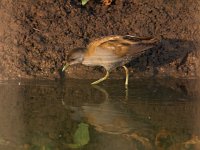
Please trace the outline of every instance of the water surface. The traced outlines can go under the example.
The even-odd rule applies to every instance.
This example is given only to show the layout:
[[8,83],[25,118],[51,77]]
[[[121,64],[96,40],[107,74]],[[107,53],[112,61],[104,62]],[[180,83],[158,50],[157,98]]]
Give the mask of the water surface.
[[200,114],[199,101],[196,93],[195,80],[153,79],[139,79],[130,81],[128,91],[124,87],[123,80],[109,80],[97,86],[90,86],[90,80],[45,81],[31,80],[0,82],[0,150],[63,150],[77,148],[87,150],[153,150],[157,149],[162,150],[196,150],[200,149]]

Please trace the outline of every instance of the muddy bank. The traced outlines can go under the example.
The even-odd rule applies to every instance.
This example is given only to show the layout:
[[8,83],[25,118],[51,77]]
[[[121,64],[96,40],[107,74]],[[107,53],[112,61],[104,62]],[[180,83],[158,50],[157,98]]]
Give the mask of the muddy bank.
[[[65,75],[60,73],[62,66],[65,64],[68,51],[73,48],[86,46],[89,42],[96,38],[109,35],[124,35],[128,34],[142,36],[149,36],[162,37],[160,44],[140,57],[134,60],[128,65],[131,72],[131,77],[168,76],[183,78],[196,78],[198,75],[198,47],[200,36],[200,5],[198,0],[175,1],[173,0],[168,1],[164,0],[146,0],[142,1],[136,0],[129,1],[113,0],[111,4],[107,6],[103,5],[100,1],[91,1],[83,7],[78,0],[68,1],[60,0],[54,1],[50,0],[42,1],[37,0],[35,1],[23,0],[25,1],[1,0],[0,6],[0,79],[31,78],[45,78],[52,79],[62,77],[66,75],[75,78],[97,78],[103,75],[103,70],[98,67],[86,67],[79,65],[70,68]],[[111,77],[116,78],[122,78],[123,70],[119,68],[114,71]]]

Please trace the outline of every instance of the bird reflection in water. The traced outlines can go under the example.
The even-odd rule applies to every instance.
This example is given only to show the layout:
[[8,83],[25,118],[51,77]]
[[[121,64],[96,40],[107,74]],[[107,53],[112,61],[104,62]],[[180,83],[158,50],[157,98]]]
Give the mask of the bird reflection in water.
[[[70,115],[71,119],[78,122],[84,122],[94,129],[93,131],[98,132],[97,136],[104,136],[99,143],[106,145],[106,140],[110,142],[110,145],[116,146],[114,143],[118,143],[120,145],[126,145],[124,141],[125,140],[135,144],[136,142],[136,148],[141,147],[146,150],[161,149],[159,150],[169,149],[167,150],[182,149],[188,149],[194,146],[200,145],[200,141],[199,137],[195,134],[184,139],[179,139],[181,136],[186,137],[185,132],[183,134],[181,131],[175,132],[173,128],[167,129],[168,126],[155,124],[155,122],[147,117],[141,114],[136,113],[134,109],[130,106],[132,105],[137,105],[137,101],[136,104],[132,103],[133,96],[129,95],[127,91],[123,98],[117,97],[117,93],[115,93],[115,100],[112,95],[112,90],[107,90],[106,88],[95,85],[92,86],[98,94],[100,92],[103,96],[98,96],[100,103],[85,103],[79,107],[70,106],[66,106],[63,101],[63,105],[71,112]],[[111,136],[111,139],[105,139],[109,137],[107,135]],[[122,149],[128,149],[131,147],[127,148],[126,146]],[[160,101],[156,103],[160,106]],[[130,95],[134,93],[129,93]],[[154,107],[156,108],[156,104]],[[188,130],[186,127],[186,131]],[[173,91],[170,92],[173,93]]]
[[122,103],[122,101],[118,102],[113,101],[110,97],[108,92],[103,88],[99,86],[95,85],[93,85],[93,87],[104,95],[104,99],[103,103],[99,104],[84,104],[86,105],[80,107],[66,106],[64,102],[63,101],[63,105],[71,112],[71,119],[73,120],[80,121],[78,122],[83,121],[90,125],[94,127],[94,128],[97,132],[112,135],[116,135],[121,136],[122,140],[126,139],[130,140],[134,140],[138,142],[143,145],[146,149],[152,149],[151,147],[150,140],[142,135],[143,129],[144,131],[148,128],[152,128],[150,123],[146,122],[147,121],[142,121],[142,119],[138,117],[134,118],[134,114],[131,113],[126,110],[126,106],[128,99],[128,92],[127,90],[124,98]]

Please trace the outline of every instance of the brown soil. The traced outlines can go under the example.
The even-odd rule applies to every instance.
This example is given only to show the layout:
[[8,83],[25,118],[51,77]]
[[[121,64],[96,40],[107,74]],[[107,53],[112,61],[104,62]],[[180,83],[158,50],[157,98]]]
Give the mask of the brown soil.
[[[100,0],[96,1],[90,0],[85,6],[81,6],[80,0],[47,0],[43,1],[37,0],[1,0],[0,7],[0,79],[23,78],[48,78],[52,79],[61,77],[61,67],[65,64],[68,51],[73,48],[85,46],[94,39],[102,36],[113,35],[124,35],[128,34],[142,36],[151,36],[162,37],[160,44],[155,48],[150,50],[145,54],[134,60],[128,65],[131,71],[132,77],[151,76],[167,76],[192,78],[197,77],[198,67],[198,42],[200,38],[200,5],[199,0],[142,0],[133,0],[127,1],[117,0],[113,0],[111,4],[107,5],[103,4]],[[102,70],[97,67],[93,68],[79,65],[69,68],[68,75],[75,78],[96,78],[102,75]],[[118,68],[111,77],[121,77],[117,73],[124,71]]]

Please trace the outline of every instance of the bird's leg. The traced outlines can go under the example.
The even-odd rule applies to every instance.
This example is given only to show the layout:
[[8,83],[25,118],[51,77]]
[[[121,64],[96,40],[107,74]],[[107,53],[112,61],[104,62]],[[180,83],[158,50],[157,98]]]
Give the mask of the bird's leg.
[[96,81],[91,83],[91,84],[95,85],[93,84],[97,84],[107,79],[109,75],[109,73],[106,69],[106,75],[102,78]]
[[125,69],[126,76],[125,85],[126,90],[128,87],[129,74],[128,68],[125,66],[122,67]]
[[93,87],[101,92],[105,95],[105,102],[108,102],[109,100],[109,95],[107,91],[101,87],[97,85],[93,85],[92,87]]

